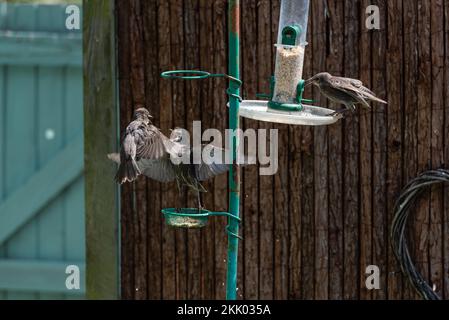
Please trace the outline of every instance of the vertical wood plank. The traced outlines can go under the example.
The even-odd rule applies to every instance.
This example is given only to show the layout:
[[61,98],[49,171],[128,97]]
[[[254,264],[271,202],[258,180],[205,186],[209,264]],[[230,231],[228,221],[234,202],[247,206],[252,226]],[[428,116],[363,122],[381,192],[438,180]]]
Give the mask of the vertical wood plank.
[[[36,71],[37,93],[37,104],[38,122],[37,126],[38,144],[38,166],[41,167],[57,153],[67,142],[67,138],[64,131],[66,124],[65,117],[67,105],[65,100],[66,90],[66,71],[63,67],[53,68],[40,67]],[[50,202],[44,210],[42,210],[36,218],[38,231],[39,258],[43,259],[64,260],[66,254],[64,249],[66,231],[65,214],[64,210],[65,206],[65,201],[64,197],[60,197]],[[40,6],[35,9],[36,21],[36,29],[44,31],[56,30],[61,31],[65,25],[63,20],[64,16],[61,6]],[[65,296],[61,294],[45,293],[39,293],[39,299],[61,299]],[[50,132],[54,132],[54,137],[50,139]],[[78,213],[77,218],[83,222],[83,220]],[[78,124],[83,123],[80,118]]]
[[[372,173],[373,177],[372,224],[372,240],[371,244],[372,250],[373,264],[379,266],[380,270],[380,290],[373,290],[373,299],[379,299],[383,300],[387,297],[386,292],[387,288],[386,277],[388,271],[387,265],[388,236],[386,191],[387,187],[387,112],[388,106],[376,102],[373,107],[373,156],[372,160],[373,168]],[[373,30],[372,39],[372,88],[376,95],[385,100],[387,99],[388,82],[385,81],[387,77],[385,62],[386,58],[387,32],[386,18],[381,20],[381,30]],[[386,0],[379,0],[375,3],[380,8],[380,17],[386,17]],[[365,270],[363,267],[361,273]]]
[[[300,239],[299,243],[301,256],[299,257],[301,266],[299,278],[301,282],[299,284],[300,292],[299,296],[303,299],[314,300],[314,266],[315,262],[314,247],[314,208],[313,177],[314,173],[313,168],[314,163],[313,154],[313,128],[309,127],[299,127],[301,140],[299,142],[301,153],[300,179],[301,183],[300,189],[294,192],[301,192],[300,201],[300,232]],[[313,74],[317,72],[313,68],[313,56],[306,53],[304,70],[313,70]],[[313,20],[309,19],[308,29],[312,34],[312,38],[310,42],[313,46]],[[312,94],[312,89],[308,87],[308,95]]]
[[[289,215],[288,223],[289,227],[288,232],[289,236],[288,251],[289,256],[288,263],[288,299],[297,300],[302,299],[302,251],[303,247],[301,234],[302,234],[302,190],[303,186],[302,179],[302,155],[303,151],[302,136],[302,128],[299,126],[289,126],[289,142],[288,146],[289,160]],[[312,38],[312,16],[313,12],[311,9],[308,25],[308,39],[309,45],[306,49],[304,64],[304,78],[309,77],[312,73],[312,50],[310,47],[310,41]],[[305,95],[309,97],[311,89],[306,87]],[[275,55],[273,55],[273,60],[275,60]]]
[[[328,154],[333,156],[329,163],[329,245],[329,299],[343,299],[343,259],[344,255],[343,236],[343,199],[342,195],[343,187],[343,171],[342,158],[343,154],[342,133],[342,123],[339,122],[329,127],[328,131],[329,149]],[[343,75],[344,57],[344,2],[333,0],[328,2],[327,8],[329,12],[327,17],[328,35],[329,46],[326,64],[327,70],[332,74]],[[330,107],[337,109],[341,106],[329,103]],[[322,70],[315,70],[316,73]]]
[[[185,36],[183,20],[183,1],[179,0],[172,0],[170,3],[170,26],[171,34],[170,38],[171,56],[171,67],[175,69],[184,69],[185,63],[184,54],[185,56]],[[187,299],[188,295],[188,247],[187,230],[175,230],[176,260],[176,281],[177,299]],[[185,104],[185,81],[173,81],[172,101],[173,111],[173,126],[176,126],[185,128],[186,113]],[[186,204],[185,193],[183,199],[184,206]],[[174,185],[170,188],[175,189]]]
[[[418,31],[417,22],[417,2],[413,2],[403,1],[404,19],[404,75],[405,79],[404,84],[404,121],[405,125],[404,130],[404,152],[403,156],[404,180],[405,184],[418,174],[418,148],[417,133],[418,127],[417,123],[418,115],[418,108],[416,107],[418,103],[417,86],[418,64],[418,56],[416,53],[418,40],[415,35]],[[404,299],[416,299],[417,296],[410,284],[405,280]],[[415,252],[414,250],[417,239],[413,236],[414,241],[410,245],[410,252]],[[415,223],[410,223],[411,228],[415,227]],[[415,235],[415,232],[410,232],[410,235]]]
[[[5,80],[6,76],[5,72],[6,68],[5,66],[0,66],[0,123],[1,127],[0,132],[0,178],[0,203],[6,198],[4,190],[4,180],[5,174],[4,170],[5,158],[5,127],[6,103],[5,96],[6,82]],[[4,244],[0,244],[0,258],[3,258],[5,254],[5,248]],[[6,296],[6,291],[0,290],[0,299],[4,299]]]
[[[148,270],[147,262],[148,260],[147,254],[148,250],[147,233],[147,179],[141,176],[133,185],[135,195],[132,230],[134,238],[135,244],[133,252],[134,266],[134,286],[133,290],[135,299],[147,299],[147,283],[145,275]],[[125,106],[131,109],[135,109],[146,106],[145,80],[144,55],[145,50],[144,45],[143,21],[141,1],[137,0],[129,1],[129,8],[130,12],[129,21],[129,44],[131,48],[130,53],[130,69],[129,78],[133,100],[133,104]],[[148,107],[151,113],[152,108]]]
[[[69,187],[64,195],[63,211],[65,228],[64,251],[64,257],[66,261],[84,261],[86,252],[85,223],[84,176],[80,177]],[[82,72],[81,68],[71,67],[67,67],[64,72],[65,80],[64,97],[65,101],[64,120],[64,134],[66,141],[70,141],[79,135],[83,133],[83,129],[80,125],[83,121],[83,91]],[[86,288],[85,279],[80,288]],[[76,296],[66,295],[66,297],[71,299]]]
[[[4,179],[5,175],[4,171],[5,155],[5,136],[4,132],[5,128],[5,116],[6,112],[5,89],[6,85],[5,78],[6,77],[5,73],[6,67],[4,66],[0,66],[0,124],[2,129],[0,129],[0,151],[1,149],[0,158],[0,202],[5,198],[4,185]],[[3,244],[0,244],[0,258],[3,258],[5,254],[5,248]],[[6,291],[0,290],[0,299],[2,300],[6,298]],[[3,15],[2,17],[0,20],[3,20]],[[2,23],[0,21],[0,26]]]
[[[404,148],[403,131],[404,130],[402,118],[404,112],[403,105],[404,101],[403,91],[404,93],[403,84],[404,79],[403,72],[404,63],[403,58],[404,53],[403,48],[403,12],[402,1],[390,0],[387,3],[388,35],[387,54],[386,65],[387,71],[386,80],[388,84],[387,95],[388,106],[387,109],[387,181],[387,194],[386,198],[388,219],[387,224],[390,229],[394,214],[394,206],[397,198],[401,190],[403,178],[402,156]],[[402,280],[400,268],[392,251],[390,241],[388,241],[388,292],[388,299],[398,300],[402,298]]]
[[[4,167],[5,163],[5,148],[6,140],[5,142],[6,112],[6,86],[7,84],[6,79],[7,71],[7,67],[2,65],[0,68],[0,124],[2,129],[0,131],[0,148],[1,152],[0,159],[0,176],[2,177],[0,181],[0,199],[2,202],[5,197],[5,192],[4,181],[5,173]],[[0,246],[0,253],[3,252],[4,247]]]
[[[449,40],[449,0],[444,0],[444,14],[445,46],[444,51],[445,55],[444,64],[444,116],[445,121],[444,126],[444,138],[443,142],[444,146],[444,162],[447,168],[449,161],[449,93]],[[449,237],[445,237],[443,240],[444,260],[444,266],[443,270],[444,280],[443,287],[444,285],[444,298],[449,300],[449,277],[446,276],[449,274]],[[443,196],[444,200],[443,221],[443,234],[449,234],[449,186],[445,186]]]
[[[260,237],[259,252],[260,258],[259,281],[260,299],[274,299],[274,235],[273,224],[274,220],[273,195],[273,176],[259,176],[259,227]],[[271,17],[270,13],[271,5],[270,1],[258,2],[257,13],[258,56],[266,57],[266,63],[259,64],[258,69],[258,90],[261,91],[268,87],[268,82],[272,74],[271,60],[272,54]],[[259,122],[259,129],[265,129],[267,132],[267,137],[269,137],[269,130],[273,128],[270,123]],[[261,143],[267,143],[268,146],[268,141],[261,141]]]
[[[372,248],[373,232],[373,207],[373,181],[374,177],[377,173],[373,170],[374,163],[373,144],[374,139],[372,126],[373,114],[377,112],[377,105],[371,107],[376,110],[359,107],[360,111],[360,160],[359,164],[360,176],[360,265],[359,263],[360,272],[359,277],[360,299],[364,300],[368,300],[372,299],[372,290],[368,290],[365,284],[366,276],[365,271],[367,266],[374,264]],[[372,31],[363,26],[361,27],[360,48],[360,78],[367,87],[372,89],[372,64],[373,48],[372,41],[373,33],[378,31]],[[371,2],[363,0],[361,3],[362,8],[366,8]]]
[[[359,213],[360,209],[359,194],[359,173],[358,169],[359,153],[359,111],[352,116],[348,116],[344,121],[343,125],[344,163],[343,168],[344,172],[343,176],[344,182],[343,194],[344,200],[343,204],[344,220],[344,299],[357,299],[359,295],[358,279],[360,274],[359,265]],[[345,77],[358,78],[360,50],[358,45],[360,40],[358,36],[360,31],[359,22],[361,2],[345,1],[345,59],[344,63],[345,67]]]
[[97,159],[106,159],[106,155],[117,148],[117,120],[115,70],[115,44],[114,1],[108,0],[100,1],[84,1],[83,31],[84,79],[85,167],[86,183],[85,189],[86,203],[86,228],[87,248],[86,253],[87,273],[86,277],[87,289],[87,299],[113,299],[119,296],[118,240],[117,187],[113,179],[104,179],[105,176],[113,177],[117,167],[108,161],[98,161]]
[[[214,240],[215,228],[215,221],[210,221],[208,227],[202,230],[201,239],[201,263],[202,267],[201,272],[201,299],[209,299],[215,296],[215,272],[214,268],[215,245]],[[201,70],[214,70],[213,65],[213,58],[214,50],[211,44],[213,43],[213,34],[215,27],[213,16],[213,2],[206,0],[199,0],[200,12],[199,36],[200,62]],[[213,81],[208,80],[200,82],[200,93],[201,117],[203,130],[213,127],[214,119],[213,100],[215,96],[213,85]],[[214,197],[213,193],[214,187],[214,181],[207,181],[204,185],[209,192],[203,194],[203,205],[207,208],[214,208]]]
[[[432,96],[431,117],[431,148],[432,168],[436,169],[444,167],[444,81],[444,59],[445,55],[444,46],[444,12],[443,1],[439,0],[433,0],[431,3],[431,19],[430,23],[431,45],[431,92]],[[442,297],[444,293],[444,287],[443,283],[444,279],[443,264],[444,255],[443,246],[443,216],[444,212],[443,201],[443,191],[440,187],[435,189],[431,193],[429,231],[429,253],[430,283],[435,285],[437,293]]]
[[[160,254],[162,255],[162,269],[160,273],[162,285],[162,299],[176,299],[176,293],[177,280],[176,273],[176,259],[175,230],[165,225],[165,222],[162,227],[162,250]],[[170,9],[168,1],[157,1],[158,14],[157,18],[158,28],[158,45],[159,73],[171,69],[171,40],[170,17]],[[159,88],[159,124],[162,129],[166,130],[173,127],[172,82],[167,80],[161,80]],[[169,207],[173,205],[170,201],[177,201],[175,204],[179,206],[180,199],[175,186],[167,184],[160,184],[160,207]],[[150,61],[147,63],[155,63]]]
[[[213,15],[216,28],[214,32],[213,46],[214,50],[214,70],[221,71],[227,70],[227,8],[227,1],[223,0],[216,0],[213,5]],[[215,222],[215,234],[214,238],[215,244],[215,299],[225,299],[225,295],[227,247],[227,234],[225,230],[227,224],[225,219],[217,219]],[[227,82],[219,78],[213,80],[214,86],[214,101],[213,105],[214,115],[214,127],[222,132],[228,127],[228,118],[226,104],[228,99],[226,95]],[[227,175],[221,175],[215,178],[214,193],[214,198],[215,210],[220,211],[227,211],[228,207],[228,199],[227,192],[228,179]]]
[[[130,85],[130,57],[129,18],[130,14],[128,1],[117,1],[117,12],[119,13],[117,18],[118,46],[120,49],[118,51],[118,74],[121,81],[119,81],[120,117],[120,133],[124,132],[131,119],[132,108],[129,108],[128,104],[132,103],[132,97]],[[121,284],[127,283],[121,286],[121,299],[132,299],[134,296],[134,248],[134,232],[132,231],[133,217],[134,217],[132,203],[133,205],[132,184],[123,184],[120,188],[120,193],[121,199],[120,204],[121,216],[120,226],[121,244],[121,261],[120,265],[121,279]],[[121,133],[120,139],[123,138]]]
[[289,262],[288,266],[289,272],[289,299],[297,300],[302,297],[301,287],[302,281],[301,277],[302,263],[301,257],[302,247],[301,234],[302,208],[301,204],[302,200],[302,186],[301,171],[302,173],[301,148],[300,138],[301,131],[299,127],[290,127],[290,137],[294,137],[289,145],[290,163],[290,168],[289,172],[290,176],[289,195],[290,193],[289,210]]
[[[244,262],[244,269],[240,271],[244,273],[244,298],[248,300],[254,300],[259,298],[259,256],[258,243],[259,239],[258,182],[259,172],[257,166],[252,165],[247,167],[243,168],[243,191],[242,195],[243,205],[243,224],[244,240],[242,244],[244,248],[244,255],[241,257]],[[247,98],[254,98],[258,92],[258,81],[257,72],[253,72],[258,69],[257,44],[257,22],[256,17],[257,9],[257,0],[249,0],[242,7],[242,21],[247,22],[242,24],[242,76],[244,93]],[[242,119],[243,126],[244,130],[251,129],[257,130],[258,122],[253,120],[246,119]],[[270,88],[265,88],[265,93]]]
[[[190,70],[199,68],[200,63],[199,58],[199,16],[198,14],[199,4],[198,0],[189,0],[184,2],[184,7],[183,11],[184,19],[185,45],[185,68]],[[201,263],[201,256],[197,253],[201,252],[201,230],[188,230],[187,234],[188,250],[188,299],[200,299],[201,289],[200,276],[202,272]],[[185,99],[186,103],[186,127],[191,134],[193,134],[193,121],[201,120],[201,106],[199,90],[199,83],[196,81],[189,81],[185,83],[186,89],[186,95]],[[195,208],[198,206],[195,192],[189,192],[189,207]]]
[[[65,84],[65,75],[62,68],[54,68],[40,67],[36,73],[36,81],[37,89],[36,98],[37,107],[36,107],[38,118],[36,130],[38,143],[37,158],[39,168],[52,158],[66,143],[63,126],[65,125],[64,113],[65,105],[64,96]],[[50,202],[39,214],[36,218],[38,243],[38,257],[41,259],[64,260],[64,240],[65,228],[63,206],[64,204],[62,196]],[[40,293],[40,299],[62,299],[62,294],[50,294]],[[55,136],[51,138],[50,132]]]
[[[143,18],[143,32],[145,71],[145,95],[146,105],[153,115],[156,125],[160,125],[160,119],[159,92],[161,79],[160,75],[161,71],[158,64],[159,56],[158,12],[157,0],[145,1],[141,2]],[[162,227],[163,219],[161,215],[161,197],[160,184],[148,179],[147,184],[147,225],[148,229],[147,236],[148,249],[147,260],[148,271],[147,281],[148,299],[159,299],[163,298],[162,278],[162,259],[163,255],[162,246]],[[172,262],[168,267],[172,269]]]
[[301,253],[301,261],[302,266],[301,273],[302,273],[301,277],[302,299],[310,300],[314,298],[314,268],[315,256],[314,247],[315,232],[313,211],[314,213],[313,174],[313,167],[314,161],[312,151],[313,153],[313,132],[311,128],[302,128],[302,146],[303,150],[302,157],[301,176],[302,186],[301,190],[303,198],[301,211],[302,215],[301,220],[301,242],[302,246]]
[[[5,177],[5,153],[6,144],[5,140],[6,114],[6,76],[6,72],[7,68],[4,66],[0,66],[0,123],[1,127],[0,132],[0,178],[0,201],[2,201],[6,198],[5,191],[4,183]],[[0,258],[3,258],[5,256],[6,250],[5,246],[2,242],[0,245]],[[0,299],[3,300],[5,299],[7,295],[6,291],[0,290]],[[3,22],[0,22],[0,26],[4,23],[3,14],[2,17]]]
[[[418,72],[416,76],[415,90],[417,90],[417,134],[418,170],[417,174],[431,168],[431,129],[432,106],[431,103],[432,88],[431,69],[431,52],[430,33],[431,29],[430,20],[430,1],[418,1],[417,16],[418,20],[417,27],[418,32],[416,40],[418,57]],[[425,194],[425,198],[417,204],[414,219],[414,227],[413,240],[415,244],[415,264],[420,271],[426,281],[429,281],[429,237],[430,192]]]
[[[273,197],[274,215],[273,227],[274,231],[274,299],[280,300],[284,300],[288,298],[288,254],[289,228],[288,224],[289,218],[289,186],[290,182],[289,167],[289,125],[276,125],[275,128],[278,129],[278,170],[274,177],[274,193]],[[280,10],[280,1],[273,0],[271,4],[271,38],[273,57],[275,56],[273,44],[277,43],[279,14]],[[272,59],[272,69],[271,74],[274,74],[274,59]]]
[[[36,134],[37,130],[37,112],[35,100],[37,91],[35,73],[35,68],[22,66],[10,66],[8,70],[8,82],[6,96],[8,108],[6,115],[5,138],[6,145],[5,164],[5,191],[8,195],[27,180],[28,176],[34,173],[38,168],[37,158],[38,154]],[[38,225],[36,220],[31,220],[25,225],[9,240],[5,244],[7,258],[33,259],[38,257],[39,253]],[[15,6],[8,17],[8,25],[16,29],[25,31],[34,29],[36,25],[36,9],[28,6]],[[33,292],[18,292],[10,291],[6,294],[8,299],[38,299],[40,294]],[[27,95],[20,95],[19,92],[27,92]],[[24,113],[30,116],[23,117]],[[17,151],[18,145],[22,147]],[[16,125],[21,122],[21,126]]]
[[[315,285],[314,298],[320,300],[328,299],[329,293],[329,237],[328,228],[329,224],[328,215],[329,202],[328,175],[328,167],[329,163],[328,152],[328,128],[325,126],[314,128],[314,196],[314,203],[315,239],[314,243],[315,259],[314,265],[315,273],[314,279]],[[312,23],[313,29],[313,38],[309,38],[309,42],[313,44],[311,47],[313,54],[313,68],[316,70],[325,70],[326,66],[326,54],[328,51],[326,40],[326,11],[325,2],[311,2],[311,11],[314,18]],[[314,98],[316,105],[322,105],[325,101],[325,97],[321,98],[318,90],[314,89],[315,94]]]
[[[8,82],[6,96],[8,103],[8,109],[6,115],[5,137],[6,147],[4,170],[5,170],[5,194],[9,194],[21,186],[38,168],[37,158],[38,154],[36,134],[37,130],[36,90],[35,68],[23,66],[10,66],[8,70]],[[33,259],[38,257],[38,226],[35,220],[31,220],[18,230],[14,236],[5,243],[7,258]],[[35,20],[34,11],[24,7],[25,10],[16,10],[15,25],[28,29],[34,26]],[[38,294],[34,292],[15,292],[11,291],[7,293],[7,299],[38,299]],[[27,94],[18,94],[22,92],[27,92]],[[24,118],[24,114],[29,115]]]

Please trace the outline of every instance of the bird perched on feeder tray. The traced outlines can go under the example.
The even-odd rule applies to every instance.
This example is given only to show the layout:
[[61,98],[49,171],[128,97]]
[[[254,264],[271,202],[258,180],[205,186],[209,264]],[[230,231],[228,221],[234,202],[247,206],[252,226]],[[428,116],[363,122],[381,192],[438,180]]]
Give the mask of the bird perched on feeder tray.
[[[138,108],[134,114],[134,119],[127,127],[122,142],[120,154],[113,153],[108,155],[109,159],[119,164],[119,168],[116,175],[115,180],[120,184],[135,181],[140,174],[157,181],[165,183],[176,181],[180,195],[183,188],[187,187],[197,192],[199,209],[202,209],[200,196],[200,192],[208,192],[200,183],[228,171],[230,166],[223,163],[210,163],[206,164],[203,160],[200,164],[193,164],[193,149],[187,144],[183,142],[182,129],[177,128],[173,130],[170,138],[166,137],[151,121],[152,117],[147,109],[143,108]],[[215,146],[207,145],[206,147],[211,154],[218,153],[218,157],[224,158],[224,149]],[[176,160],[184,159],[186,155],[189,160],[185,163]]]
[[322,94],[332,101],[338,103],[345,105],[345,108],[338,110],[330,115],[335,116],[340,115],[350,110],[350,111],[355,112],[355,105],[360,104],[365,107],[370,108],[368,101],[378,102],[383,104],[387,104],[387,102],[381,99],[377,98],[375,94],[363,85],[362,81],[355,79],[333,76],[326,72],[319,73],[309,79],[305,83],[305,87],[312,84],[317,86]]

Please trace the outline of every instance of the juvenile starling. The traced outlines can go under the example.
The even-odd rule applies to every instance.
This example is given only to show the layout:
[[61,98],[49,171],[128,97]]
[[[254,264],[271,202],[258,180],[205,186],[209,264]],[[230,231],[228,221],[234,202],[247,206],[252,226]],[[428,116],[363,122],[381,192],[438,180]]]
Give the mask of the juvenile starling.
[[[207,164],[202,161],[200,164],[193,164],[193,151],[196,151],[182,141],[182,130],[178,128],[172,131],[171,138],[166,137],[159,129],[152,124],[150,118],[152,118],[147,109],[142,108],[135,110],[134,119],[127,127],[123,140],[120,154],[109,154],[108,158],[120,165],[115,180],[121,184],[134,181],[141,174],[154,180],[165,183],[176,181],[178,186],[179,194],[185,186],[196,192],[198,197],[198,208],[202,208],[200,196],[200,192],[207,192],[205,188],[201,185],[201,182],[209,179],[226,172],[229,170],[229,166],[224,163],[224,149],[209,145],[201,148],[206,148],[211,154],[218,153],[218,156],[223,160],[219,163],[213,163]],[[182,159],[186,154],[190,161],[186,163],[175,161],[172,159]]]
[[383,104],[387,104],[387,102],[376,97],[374,93],[367,88],[363,86],[362,81],[355,79],[333,76],[329,73],[323,72],[324,73],[319,73],[306,81],[305,86],[312,84],[317,86],[322,94],[332,101],[345,105],[345,109],[338,110],[330,115],[339,115],[349,110],[355,112],[355,104],[361,104],[366,107],[370,108],[368,101],[375,101]]
[[122,143],[120,154],[120,165],[115,178],[117,182],[121,184],[128,181],[132,183],[141,173],[141,169],[136,163],[142,159],[157,160],[162,159],[168,155],[178,151],[175,144],[159,131],[160,130],[151,123],[151,116],[147,109],[143,108],[138,108],[134,114],[134,120],[127,126]]

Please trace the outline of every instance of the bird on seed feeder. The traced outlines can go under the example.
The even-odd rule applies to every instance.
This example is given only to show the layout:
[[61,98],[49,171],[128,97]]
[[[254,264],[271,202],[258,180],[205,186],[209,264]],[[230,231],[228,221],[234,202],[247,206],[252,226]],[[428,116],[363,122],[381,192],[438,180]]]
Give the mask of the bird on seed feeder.
[[387,104],[387,102],[376,97],[375,94],[363,85],[362,81],[355,79],[333,76],[326,72],[319,73],[309,79],[305,83],[305,87],[312,84],[317,86],[322,94],[332,101],[338,103],[345,105],[345,108],[338,110],[330,115],[335,116],[340,115],[348,111],[356,112],[355,105],[360,104],[365,107],[370,108],[368,101],[378,102],[383,104]]
[[[193,164],[193,148],[182,142],[182,129],[177,128],[173,130],[170,138],[166,137],[151,121],[152,117],[147,109],[143,108],[138,108],[134,114],[134,119],[127,127],[122,142],[120,154],[115,153],[107,155],[109,159],[119,164],[119,168],[114,179],[120,184],[135,181],[140,174],[157,181],[165,183],[176,181],[180,195],[185,186],[197,192],[199,209],[202,209],[200,196],[200,192],[208,192],[201,184],[202,182],[229,171],[229,165],[222,163],[213,163],[207,164],[202,161],[200,164]],[[216,153],[224,159],[224,149],[215,146],[207,145],[206,147],[211,154]],[[187,155],[191,162],[185,163],[178,161],[173,161],[173,159],[180,159]]]

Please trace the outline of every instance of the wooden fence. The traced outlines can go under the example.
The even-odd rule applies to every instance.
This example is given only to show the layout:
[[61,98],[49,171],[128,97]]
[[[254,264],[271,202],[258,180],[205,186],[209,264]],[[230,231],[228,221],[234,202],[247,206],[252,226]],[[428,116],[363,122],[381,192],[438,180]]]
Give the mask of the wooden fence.
[[[449,89],[449,0],[402,1],[398,0],[312,0],[304,77],[323,71],[361,79],[381,97],[389,101],[388,106],[375,105],[372,111],[361,111],[332,126],[316,128],[276,125],[246,120],[242,121],[244,128],[279,128],[279,171],[274,177],[259,176],[256,166],[243,171],[242,203],[243,225],[239,257],[238,296],[243,299],[414,299],[418,297],[401,274],[391,250],[388,235],[395,199],[407,181],[425,169],[442,167],[449,162],[449,103],[447,93]],[[175,126],[191,128],[193,120],[201,120],[204,128],[227,128],[226,83],[220,79],[187,82],[162,80],[159,74],[165,70],[190,68],[220,73],[227,70],[227,8],[225,0],[118,1],[116,11],[118,28],[120,113],[122,131],[130,119],[134,106],[145,105],[150,109],[157,125],[165,131]],[[226,221],[218,219],[201,231],[175,230],[165,226],[160,209],[175,204],[177,194],[176,185],[164,185],[141,178],[135,185],[123,185],[121,196],[121,282],[123,298],[176,299],[225,298]],[[449,298],[449,190],[435,189],[419,202],[410,225],[410,246],[418,268],[444,298]],[[256,93],[267,92],[274,65],[274,44],[276,40],[280,0],[243,0],[241,13],[243,90],[245,98],[255,98]],[[205,196],[206,207],[213,210],[227,210],[227,176],[222,176],[205,185],[209,191]],[[365,267],[373,264],[379,266],[381,273],[380,290],[368,291],[365,286]],[[365,26],[365,8],[372,4],[380,7],[381,30],[368,31]],[[316,99],[319,106],[329,104],[314,91],[307,91],[307,96]],[[194,199],[185,197],[186,204],[194,205]]]

